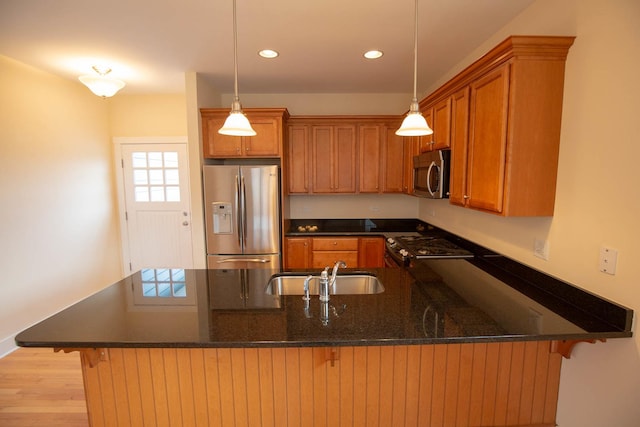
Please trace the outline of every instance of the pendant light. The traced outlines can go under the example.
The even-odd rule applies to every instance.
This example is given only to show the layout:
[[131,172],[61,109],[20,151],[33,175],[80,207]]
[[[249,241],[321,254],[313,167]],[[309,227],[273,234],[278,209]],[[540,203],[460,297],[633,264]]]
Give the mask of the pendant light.
[[414,40],[414,77],[413,96],[409,111],[402,123],[400,128],[396,131],[396,135],[403,136],[421,136],[433,134],[433,130],[428,125],[425,119],[422,115],[419,109],[419,105],[417,99],[417,80],[418,42],[418,0],[415,0],[415,17]]
[[104,98],[113,96],[126,85],[123,81],[108,77],[108,75],[111,71],[111,69],[107,67],[92,66],[97,75],[84,75],[79,77],[79,80],[86,86],[96,95]]
[[233,30],[234,52],[234,84],[235,94],[230,113],[223,126],[217,132],[221,134],[235,136],[255,136],[256,134],[242,110],[238,94],[238,82],[237,59],[237,37],[236,0],[233,0]]

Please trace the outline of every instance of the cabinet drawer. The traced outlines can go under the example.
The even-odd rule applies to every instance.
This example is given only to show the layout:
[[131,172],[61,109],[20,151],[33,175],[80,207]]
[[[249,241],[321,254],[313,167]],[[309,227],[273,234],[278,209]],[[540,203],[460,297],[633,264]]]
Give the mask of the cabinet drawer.
[[358,251],[312,251],[312,268],[317,268],[321,269],[327,266],[332,267],[338,261],[344,261],[348,268],[356,267],[358,263]]
[[358,251],[358,237],[354,238],[312,238],[312,247],[313,251]]

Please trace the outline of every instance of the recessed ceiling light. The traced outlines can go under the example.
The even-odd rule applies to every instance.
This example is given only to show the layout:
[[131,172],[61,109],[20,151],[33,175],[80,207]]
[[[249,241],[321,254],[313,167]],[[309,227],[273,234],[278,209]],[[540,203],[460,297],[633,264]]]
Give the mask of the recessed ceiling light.
[[368,59],[377,59],[383,56],[383,52],[379,50],[371,50],[364,53],[364,57]]
[[280,54],[277,51],[269,49],[265,49],[258,52],[258,53],[261,57],[270,59],[275,58]]

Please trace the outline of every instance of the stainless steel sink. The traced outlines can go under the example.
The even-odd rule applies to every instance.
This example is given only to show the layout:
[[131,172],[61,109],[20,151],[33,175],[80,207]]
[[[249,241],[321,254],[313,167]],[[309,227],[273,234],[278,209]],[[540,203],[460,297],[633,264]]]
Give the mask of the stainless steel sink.
[[[336,280],[334,285],[330,290],[330,294],[338,295],[371,294],[376,294],[381,293],[385,290],[383,285],[376,276],[364,273],[365,274],[348,274],[336,276]],[[307,276],[298,274],[293,275],[283,274],[277,274],[272,276],[265,288],[265,293],[272,295],[304,295],[304,282]],[[309,284],[309,290],[310,294],[318,294],[319,290],[319,275],[314,275]]]

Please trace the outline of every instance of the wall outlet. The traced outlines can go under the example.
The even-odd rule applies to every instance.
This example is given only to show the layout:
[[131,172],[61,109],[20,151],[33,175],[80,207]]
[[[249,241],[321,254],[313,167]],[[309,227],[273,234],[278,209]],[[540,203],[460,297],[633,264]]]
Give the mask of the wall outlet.
[[615,275],[616,271],[617,263],[617,258],[618,252],[614,249],[606,247],[601,247],[600,252],[599,263],[599,267],[600,271],[608,274]]
[[548,240],[539,239],[535,239],[534,246],[534,255],[540,258],[545,260],[549,260],[549,244]]

